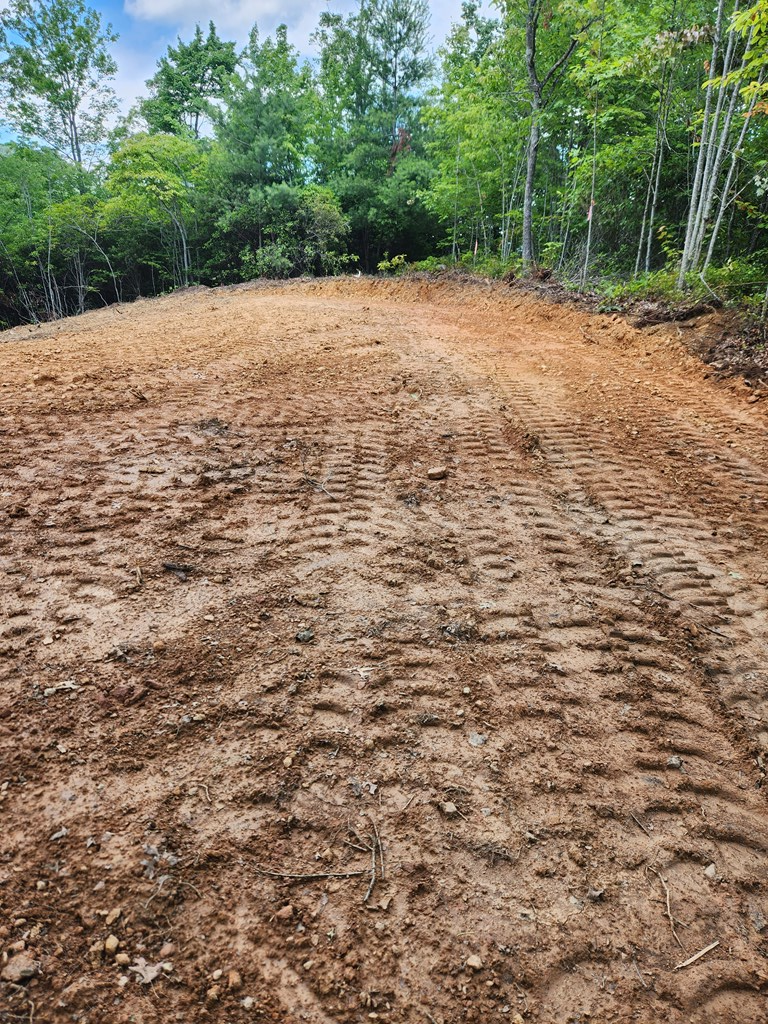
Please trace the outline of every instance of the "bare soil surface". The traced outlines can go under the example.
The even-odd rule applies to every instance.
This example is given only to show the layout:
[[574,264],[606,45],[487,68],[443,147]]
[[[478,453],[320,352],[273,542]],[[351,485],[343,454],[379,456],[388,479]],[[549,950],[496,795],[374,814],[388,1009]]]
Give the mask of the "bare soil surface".
[[592,316],[494,286],[360,281],[193,291],[3,336],[0,348],[0,949],[0,1021],[166,1024],[170,1022],[560,1022],[612,1021],[764,1024],[768,1014],[768,816],[763,783],[768,736],[768,420],[763,402],[741,383],[717,383],[669,328],[634,329],[614,316]]

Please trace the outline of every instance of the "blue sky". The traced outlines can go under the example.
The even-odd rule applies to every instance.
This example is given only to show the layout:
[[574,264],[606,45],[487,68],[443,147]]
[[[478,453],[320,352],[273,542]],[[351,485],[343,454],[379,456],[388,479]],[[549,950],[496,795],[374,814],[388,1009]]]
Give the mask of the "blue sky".
[[[153,73],[157,60],[177,37],[188,40],[197,21],[204,26],[213,19],[222,38],[244,42],[250,28],[256,21],[262,36],[269,35],[280,22],[287,23],[290,41],[305,55],[310,56],[309,39],[324,9],[346,13],[358,5],[352,0],[219,0],[215,4],[204,0],[90,0],[90,5],[99,11],[105,21],[110,21],[120,37],[114,52],[120,68],[115,85],[125,112],[139,94],[145,93],[144,83]],[[461,0],[443,0],[430,3],[432,14],[432,33],[435,47],[442,42],[452,22],[460,17]]]

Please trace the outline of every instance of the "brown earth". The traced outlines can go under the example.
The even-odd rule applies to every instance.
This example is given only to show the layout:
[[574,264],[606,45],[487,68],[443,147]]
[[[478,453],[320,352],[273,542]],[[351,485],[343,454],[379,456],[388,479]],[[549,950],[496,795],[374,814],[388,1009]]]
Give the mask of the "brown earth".
[[764,404],[743,385],[717,383],[667,328],[641,330],[494,286],[360,281],[192,291],[5,336],[0,351],[0,532],[2,623],[0,627],[0,1021],[65,1022],[489,1022],[764,1022],[768,1016],[768,817],[763,783],[768,733],[768,421]]

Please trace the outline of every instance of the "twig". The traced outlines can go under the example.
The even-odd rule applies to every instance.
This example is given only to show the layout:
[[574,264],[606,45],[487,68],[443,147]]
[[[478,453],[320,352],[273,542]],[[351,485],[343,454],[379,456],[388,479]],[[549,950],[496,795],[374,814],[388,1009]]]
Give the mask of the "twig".
[[645,981],[637,963],[637,959],[633,957],[633,965],[641,983],[644,989],[648,989],[648,986]]
[[675,928],[675,920],[671,912],[670,891],[666,881],[658,870],[649,865],[646,869],[652,871],[660,880],[664,890],[666,898],[666,910],[668,918],[670,922],[672,933],[677,943],[684,952],[687,952],[679,937]]
[[334,878],[345,878],[360,877],[368,873],[366,870],[338,873],[292,873],[274,872],[263,869],[257,866],[256,870],[260,875],[281,879],[306,880],[314,880]]
[[641,828],[643,832],[651,838],[653,838],[650,831],[648,829],[635,815],[634,813],[630,812],[630,815],[637,825]]
[[381,879],[384,880],[386,875],[385,868],[383,848],[377,826],[373,818],[369,815],[373,827],[375,839],[375,845],[378,849],[381,873]]
[[702,949],[674,968],[676,971],[687,967],[696,962],[709,952],[719,946],[719,940],[715,940],[713,943]]
[[377,880],[376,867],[376,846],[374,842],[371,848],[371,858],[372,858],[370,871],[371,875],[370,882],[366,893],[363,899],[363,903],[366,904],[373,892]]
[[729,642],[733,642],[731,638],[724,634],[714,629],[703,624],[699,624],[699,627],[714,635],[715,635],[729,641]]
[[411,796],[401,810],[401,813],[408,809],[408,808],[411,804],[415,798],[417,794],[415,793],[411,795]]

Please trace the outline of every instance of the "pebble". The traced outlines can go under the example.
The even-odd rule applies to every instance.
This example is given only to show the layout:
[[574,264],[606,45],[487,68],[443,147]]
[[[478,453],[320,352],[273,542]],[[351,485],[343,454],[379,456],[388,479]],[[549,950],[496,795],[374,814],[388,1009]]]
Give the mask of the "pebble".
[[446,802],[442,802],[438,805],[445,816],[449,817],[456,816],[458,813],[458,808],[453,802],[447,801]]
[[171,942],[166,942],[161,948],[159,952],[159,959],[165,959],[173,955],[175,951],[175,945]]
[[110,926],[120,917],[122,912],[120,908],[115,908],[110,911],[105,920],[106,925]]
[[249,1010],[253,1009],[255,1005],[255,1001],[253,997],[247,996],[241,1000],[241,1005],[244,1009]]
[[315,637],[314,631],[310,629],[303,629],[296,634],[295,639],[300,643],[310,643]]
[[40,964],[27,954],[20,954],[13,957],[4,967],[0,973],[0,978],[5,981],[15,984],[19,984],[36,976],[40,970]]
[[466,962],[466,966],[475,971],[480,971],[483,967],[483,961],[479,956],[475,954],[467,958]]
[[206,993],[206,1003],[213,1004],[219,1001],[222,991],[221,986],[217,985],[213,985]]
[[667,764],[668,767],[676,769],[682,769],[683,765],[683,759],[675,754],[668,759]]
[[118,953],[115,958],[115,962],[120,966],[128,966],[131,961],[131,957],[126,953]]
[[280,919],[284,920],[289,919],[294,915],[294,909],[292,905],[286,905],[277,912],[275,916]]
[[106,953],[110,955],[117,953],[120,943],[118,938],[114,934],[110,934],[104,942],[104,948]]
[[704,870],[705,876],[713,880],[717,878],[717,871],[715,863],[710,863]]
[[286,756],[283,761],[283,764],[285,768],[290,768],[293,764],[293,758],[290,756]]
[[242,988],[242,978],[240,974],[237,970],[232,969],[228,972],[227,983],[228,990],[237,991]]
[[219,969],[215,969],[212,974],[212,981],[218,981],[222,978],[223,974],[223,970]]
[[487,743],[488,739],[487,735],[474,732],[471,732],[469,736],[469,742],[472,747],[482,747]]
[[443,480],[447,475],[447,468],[444,466],[437,466],[427,469],[427,475],[428,479],[433,480]]

